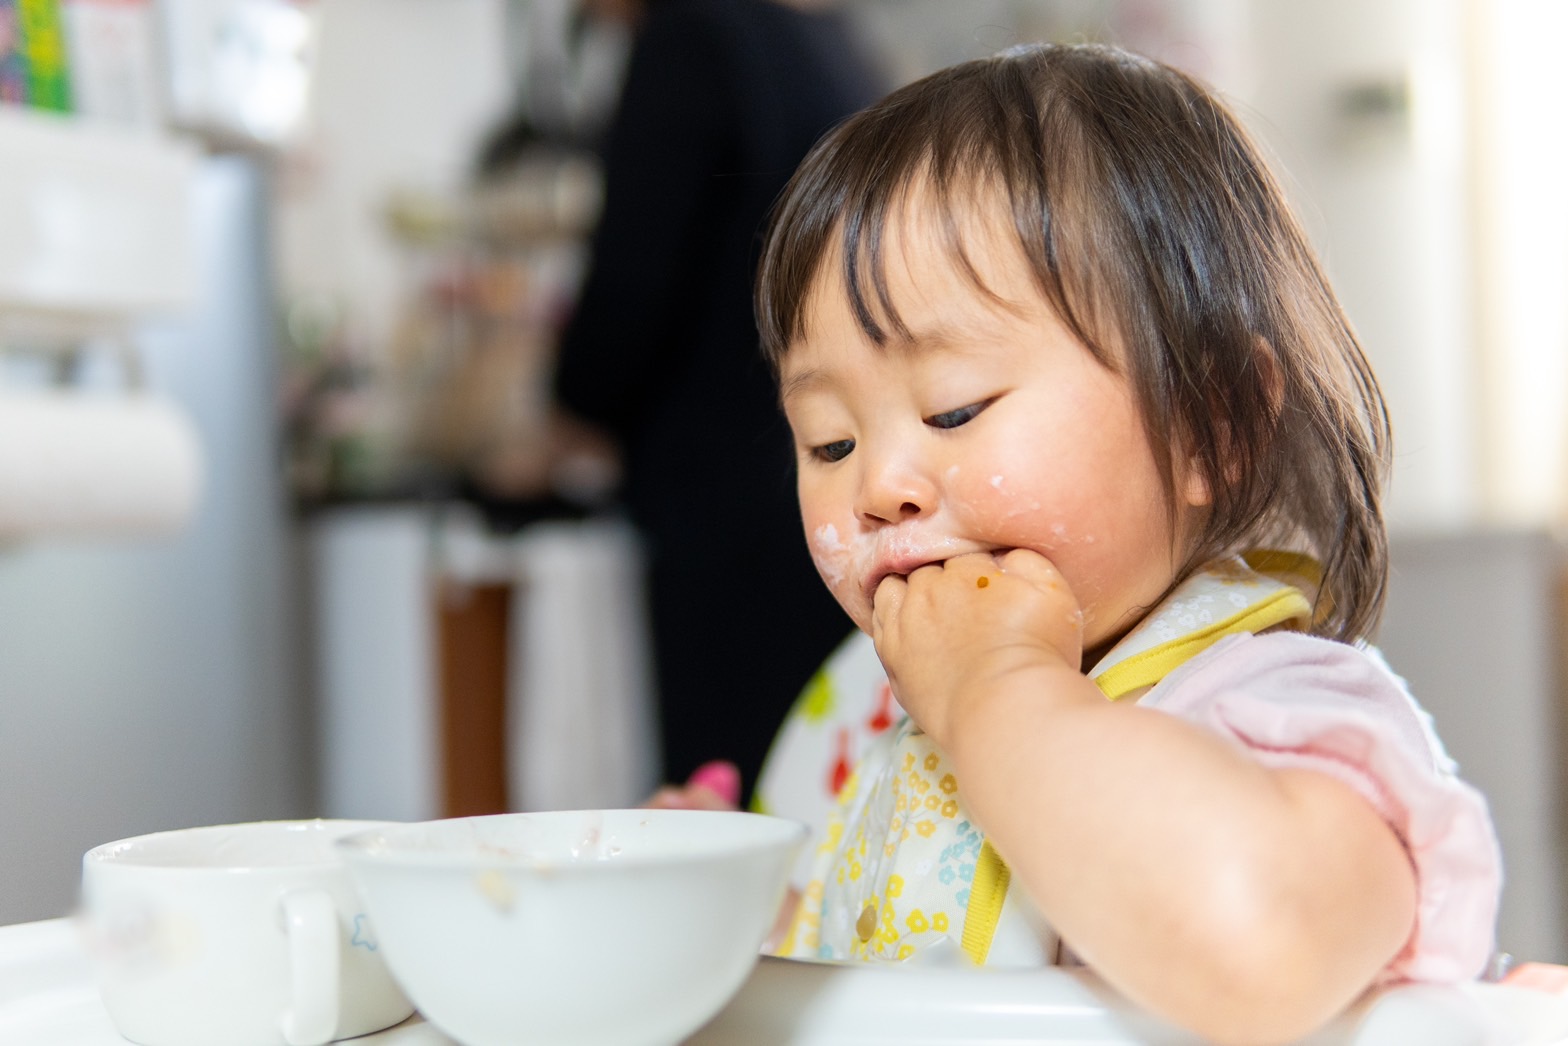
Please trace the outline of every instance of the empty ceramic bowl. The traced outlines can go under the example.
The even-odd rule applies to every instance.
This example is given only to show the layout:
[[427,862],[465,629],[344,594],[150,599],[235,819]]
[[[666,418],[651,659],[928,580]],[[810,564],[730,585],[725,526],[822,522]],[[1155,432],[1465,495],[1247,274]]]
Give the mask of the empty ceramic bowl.
[[748,977],[782,902],[793,857],[808,833],[799,823],[750,813],[640,809],[508,814],[386,826],[344,838],[337,845],[357,880],[389,968],[426,1020],[467,1046],[567,1042],[591,1046],[650,1046],[680,1042],[715,1015]]

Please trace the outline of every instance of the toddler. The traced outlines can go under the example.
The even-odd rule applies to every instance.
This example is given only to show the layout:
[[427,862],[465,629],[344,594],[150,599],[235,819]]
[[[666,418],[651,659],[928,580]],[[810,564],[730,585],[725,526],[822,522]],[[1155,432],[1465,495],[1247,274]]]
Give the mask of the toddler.
[[[1171,68],[1104,46],[1031,46],[946,70],[900,90],[830,133],[804,162],[776,208],[757,281],[758,318],[797,447],[799,498],[809,545],[824,582],[875,647],[900,708],[847,775],[780,954],[834,960],[962,960],[1012,965],[1083,961],[1132,1000],[1215,1041],[1279,1042],[1310,1033],[1371,986],[1394,979],[1455,980],[1475,976],[1489,957],[1501,871],[1484,799],[1457,778],[1422,712],[1366,642],[1379,617],[1388,567],[1379,493],[1388,451],[1388,424],[1377,383],[1300,229],[1238,122],[1202,86]],[[830,695],[809,694],[799,713],[830,737],[836,712]],[[790,760],[788,727],[772,758]]]

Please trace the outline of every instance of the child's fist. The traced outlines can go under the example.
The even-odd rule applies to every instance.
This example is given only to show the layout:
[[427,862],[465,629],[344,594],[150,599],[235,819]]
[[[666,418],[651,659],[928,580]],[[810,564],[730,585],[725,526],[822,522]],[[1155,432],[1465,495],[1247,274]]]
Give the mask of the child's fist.
[[984,694],[988,682],[1015,671],[1041,665],[1066,666],[1078,673],[1082,656],[1082,612],[1069,586],[1050,560],[1025,548],[1003,552],[968,554],[919,568],[906,577],[889,576],[875,594],[872,636],[900,703],[926,732],[942,744],[951,718],[964,695]]

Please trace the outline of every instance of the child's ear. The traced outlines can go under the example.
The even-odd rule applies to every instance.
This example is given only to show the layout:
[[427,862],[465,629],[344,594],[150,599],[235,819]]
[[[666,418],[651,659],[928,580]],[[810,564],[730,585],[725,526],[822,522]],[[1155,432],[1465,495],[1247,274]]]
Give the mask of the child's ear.
[[1212,502],[1213,498],[1208,479],[1201,467],[1199,458],[1195,455],[1188,455],[1185,461],[1185,466],[1177,477],[1180,495],[1184,504],[1189,508],[1201,508],[1209,506]]

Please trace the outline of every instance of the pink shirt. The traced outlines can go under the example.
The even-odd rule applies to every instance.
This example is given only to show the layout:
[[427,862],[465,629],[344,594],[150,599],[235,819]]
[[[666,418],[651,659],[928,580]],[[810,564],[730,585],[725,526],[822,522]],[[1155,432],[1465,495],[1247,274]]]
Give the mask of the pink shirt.
[[1230,636],[1169,674],[1139,701],[1206,727],[1244,746],[1265,766],[1308,768],[1332,774],[1365,796],[1396,831],[1410,854],[1418,879],[1418,920],[1409,942],[1384,973],[1383,980],[1457,981],[1478,976],[1492,953],[1501,882],[1501,854],[1483,795],[1456,777],[1455,768],[1407,688],[1375,652],[1297,633]]

